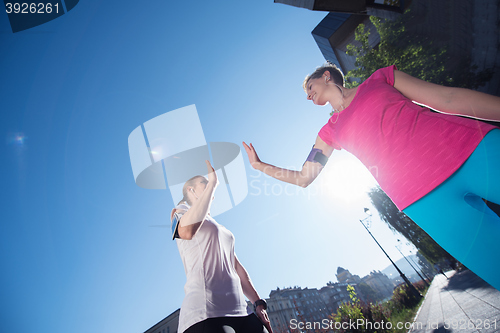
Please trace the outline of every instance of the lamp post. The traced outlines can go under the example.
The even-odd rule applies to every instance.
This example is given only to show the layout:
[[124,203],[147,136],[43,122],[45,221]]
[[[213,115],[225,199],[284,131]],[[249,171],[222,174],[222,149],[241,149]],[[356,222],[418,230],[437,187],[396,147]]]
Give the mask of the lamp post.
[[417,299],[423,298],[422,297],[422,296],[404,274],[393,261],[386,252],[373,235],[365,224],[364,221],[368,220],[366,224],[369,224],[371,219],[372,214],[368,208],[364,208],[364,211],[368,216],[361,220],[360,221],[363,226],[374,240],[383,252],[393,265],[412,292]]
[[409,261],[406,257],[400,250],[401,242],[398,238],[398,245],[395,246],[408,263],[414,270],[425,284],[429,287],[429,284],[428,283],[417,270]]

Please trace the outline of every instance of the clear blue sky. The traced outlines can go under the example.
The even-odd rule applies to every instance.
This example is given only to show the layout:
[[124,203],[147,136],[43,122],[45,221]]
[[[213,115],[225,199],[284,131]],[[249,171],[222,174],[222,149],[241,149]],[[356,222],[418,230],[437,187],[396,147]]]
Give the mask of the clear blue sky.
[[[175,243],[170,240],[169,229],[153,226],[169,224],[168,215],[173,205],[169,191],[140,189],[134,182],[126,140],[133,129],[154,116],[195,103],[208,141],[252,142],[263,160],[284,167],[299,168],[305,159],[321,126],[328,120],[329,107],[320,108],[307,101],[301,87],[303,77],[325,62],[310,33],[326,14],[264,1],[150,1],[138,2],[82,0],[72,11],[46,24],[13,35],[6,14],[0,14],[0,93],[1,129],[2,221],[0,225],[0,332],[143,332],[180,306],[183,298],[184,272]],[[366,191],[375,182],[350,154],[338,151],[310,189],[289,188],[252,170],[245,155],[250,194],[240,205],[216,218],[236,235],[236,254],[248,270],[260,295],[265,297],[276,287],[300,286],[318,289],[334,278],[339,265],[361,276],[391,264],[358,222],[369,203]],[[395,248],[396,238],[376,216],[371,229],[394,260],[402,258]]]

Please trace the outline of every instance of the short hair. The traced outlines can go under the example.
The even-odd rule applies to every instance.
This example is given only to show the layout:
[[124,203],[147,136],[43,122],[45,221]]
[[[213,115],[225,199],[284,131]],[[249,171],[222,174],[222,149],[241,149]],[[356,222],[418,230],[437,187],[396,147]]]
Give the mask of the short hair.
[[329,71],[334,83],[341,86],[344,86],[344,76],[341,70],[334,64],[328,61],[325,64],[319,67],[311,74],[307,76],[304,80],[303,85],[302,85],[304,90],[307,91],[307,86],[308,82],[312,79],[320,78],[324,73],[325,71]]

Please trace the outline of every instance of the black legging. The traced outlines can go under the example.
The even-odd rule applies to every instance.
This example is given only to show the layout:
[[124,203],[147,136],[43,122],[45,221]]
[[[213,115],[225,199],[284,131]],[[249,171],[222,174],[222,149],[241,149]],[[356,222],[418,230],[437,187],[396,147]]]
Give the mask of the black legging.
[[251,314],[243,317],[224,317],[208,318],[189,327],[184,333],[269,333],[265,327],[255,314]]

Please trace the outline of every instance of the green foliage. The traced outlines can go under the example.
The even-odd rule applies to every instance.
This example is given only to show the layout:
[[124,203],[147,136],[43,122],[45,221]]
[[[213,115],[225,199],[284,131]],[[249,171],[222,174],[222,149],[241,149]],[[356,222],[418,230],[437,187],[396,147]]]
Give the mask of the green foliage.
[[357,288],[362,297],[367,301],[372,302],[380,301],[384,298],[381,294],[381,293],[374,289],[364,282],[362,282],[357,285]]
[[[400,332],[396,329],[397,323],[411,322],[420,304],[420,303],[405,284],[394,290],[394,294],[390,301],[380,304],[368,303],[360,301],[356,294],[354,287],[350,286],[347,288],[352,302],[342,304],[331,318],[338,324],[335,328],[340,328],[337,332],[344,333],[379,333]],[[421,292],[425,293],[426,286],[422,281],[413,285]],[[348,325],[351,323],[361,323],[361,325]]]
[[416,254],[418,260],[418,264],[421,268],[421,271],[427,279],[431,279],[429,278],[434,275],[434,269],[432,265],[419,250]]
[[[358,322],[358,320],[364,321],[364,317],[361,311],[361,306],[357,303],[344,303],[339,306],[336,314],[333,319],[337,322],[342,323],[347,323]],[[348,329],[341,329],[340,332],[343,333],[351,333],[364,332],[364,330],[351,329],[347,328]]]
[[[333,320],[338,323],[346,323],[345,325],[341,325],[338,327],[343,327],[338,331],[341,333],[387,333],[391,331],[380,327],[384,327],[384,325],[376,325],[373,323],[385,323],[389,322],[389,310],[385,307],[379,304],[367,303],[360,301],[355,291],[354,287],[349,285],[347,288],[351,301],[352,302],[344,303],[337,309],[337,313],[333,316]],[[356,325],[349,325],[352,324],[357,323]],[[380,329],[373,329],[377,327]]]
[[[393,325],[393,332],[398,333],[407,333],[407,329],[402,327],[398,330],[397,323],[411,323],[417,311],[424,299],[416,300],[412,293],[406,285],[402,285],[394,290],[393,298],[385,304],[390,311],[390,319]],[[427,287],[422,280],[419,282],[413,284],[422,294],[425,294]],[[401,292],[401,288],[404,288],[403,292]]]
[[418,304],[420,299],[415,297],[415,296],[406,284],[402,284],[394,289],[393,296],[390,302],[392,309],[410,308]]
[[356,303],[359,302],[359,298],[358,300],[355,290],[355,288],[353,286],[349,285],[347,287],[347,291],[349,292],[349,296],[352,302]]
[[397,20],[391,21],[371,16],[370,19],[380,36],[380,42],[374,49],[369,46],[369,31],[365,28],[364,24],[360,24],[355,31],[355,39],[361,44],[357,46],[351,44],[347,46],[347,54],[356,57],[355,64],[356,68],[346,73],[346,86],[349,88],[357,86],[379,68],[395,65],[403,72],[420,79],[442,85],[471,88],[476,88],[485,84],[492,76],[492,70],[486,70],[476,73],[477,67],[471,65],[470,59],[464,57],[456,70],[450,71],[446,66],[451,56],[446,49],[437,47],[429,40],[415,34],[408,33],[404,23],[413,20],[412,13],[408,11]]

